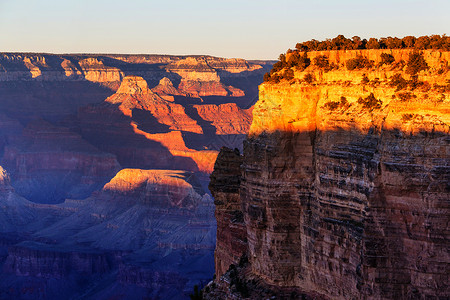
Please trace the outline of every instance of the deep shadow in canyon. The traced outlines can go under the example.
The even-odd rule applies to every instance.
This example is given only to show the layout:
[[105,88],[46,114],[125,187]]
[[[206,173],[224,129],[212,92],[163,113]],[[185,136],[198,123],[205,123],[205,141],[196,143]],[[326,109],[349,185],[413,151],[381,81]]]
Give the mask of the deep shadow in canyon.
[[[85,299],[144,298],[186,299],[195,284],[205,285],[214,274],[213,253],[215,245],[216,225],[213,213],[213,200],[206,188],[218,150],[225,145],[235,147],[243,140],[250,121],[246,118],[236,129],[232,125],[232,117],[243,113],[236,106],[248,106],[254,95],[248,96],[269,66],[204,56],[189,57],[138,55],[62,55],[2,53],[0,57],[0,111],[0,201],[2,208],[0,215],[1,234],[0,241],[0,298],[39,299],[81,298]],[[233,103],[228,119],[216,116],[217,106],[204,107],[210,94],[219,103]],[[230,80],[218,75],[220,68],[233,69],[223,77],[253,76],[247,84],[234,89]]]

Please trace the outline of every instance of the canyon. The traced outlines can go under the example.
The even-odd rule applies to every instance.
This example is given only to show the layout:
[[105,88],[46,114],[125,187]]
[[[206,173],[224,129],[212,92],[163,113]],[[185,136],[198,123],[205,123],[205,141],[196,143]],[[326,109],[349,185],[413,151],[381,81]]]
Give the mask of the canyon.
[[273,62],[221,58],[204,56],[133,55],[0,53],[0,298],[5,299],[141,299],[187,299],[194,285],[205,285],[214,275],[214,254],[216,235],[216,221],[214,217],[214,200],[207,188],[217,155],[223,146],[240,149],[251,124],[253,106],[258,97],[258,86]]
[[[450,154],[450,52],[440,50],[380,49],[374,50],[309,51],[303,67],[289,66],[276,70],[259,88],[259,99],[253,109],[253,121],[241,155],[240,150],[222,149],[211,177],[210,188],[216,202],[217,240],[215,253],[216,279],[203,289],[205,299],[446,299],[450,294],[449,278],[450,266],[449,246]],[[357,61],[368,62],[363,67],[351,67],[350,63]],[[426,63],[414,71],[416,61],[422,60]],[[386,55],[392,58],[389,63],[382,60]],[[286,61],[296,52],[287,52]]]
[[202,56],[66,54],[0,53],[0,299],[187,299],[195,284],[201,286],[204,299],[445,299],[450,293],[448,276],[450,264],[448,223],[450,192],[450,52],[441,50],[385,49],[298,52],[289,50],[274,67],[272,62]]

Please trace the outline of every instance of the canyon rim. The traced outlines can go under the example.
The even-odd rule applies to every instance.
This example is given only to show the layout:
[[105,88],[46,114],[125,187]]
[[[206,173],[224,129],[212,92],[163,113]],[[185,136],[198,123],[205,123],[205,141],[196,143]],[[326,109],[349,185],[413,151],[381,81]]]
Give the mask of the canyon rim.
[[[204,289],[205,299],[447,299],[450,294],[449,280],[450,268],[449,243],[450,159],[450,100],[449,49],[381,49],[303,50],[309,43],[304,43],[282,55],[259,89],[259,99],[253,110],[253,119],[242,155],[238,150],[221,149],[209,185],[216,202],[217,240],[215,253],[216,279]],[[342,40],[338,37],[323,44]]]

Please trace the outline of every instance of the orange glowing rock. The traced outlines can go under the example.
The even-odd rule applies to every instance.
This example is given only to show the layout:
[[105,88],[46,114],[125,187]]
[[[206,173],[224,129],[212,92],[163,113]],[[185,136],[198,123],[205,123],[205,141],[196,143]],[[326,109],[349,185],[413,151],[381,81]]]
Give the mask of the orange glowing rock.
[[181,130],[202,134],[202,128],[198,125],[196,121],[192,119],[186,114],[183,106],[165,100],[148,89],[147,83],[142,77],[134,76],[126,76],[123,80],[116,94],[109,97],[105,101],[112,104],[117,104],[122,112],[127,116],[132,117],[133,115],[133,110],[147,111],[151,113],[157,120],[160,124],[168,125],[170,130]]

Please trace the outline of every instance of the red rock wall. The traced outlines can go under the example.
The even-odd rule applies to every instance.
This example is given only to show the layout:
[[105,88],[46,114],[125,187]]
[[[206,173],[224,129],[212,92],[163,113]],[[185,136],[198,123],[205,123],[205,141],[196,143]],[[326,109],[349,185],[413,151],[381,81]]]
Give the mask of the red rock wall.
[[246,253],[247,245],[247,234],[244,222],[239,192],[241,172],[240,165],[242,162],[242,157],[238,151],[223,147],[221,150],[216,161],[209,186],[212,194],[215,200],[215,215],[217,222],[217,238],[215,254],[215,268],[217,277],[222,276],[228,269],[231,264],[236,264],[241,256]]
[[[403,69],[393,66],[350,72],[343,65],[318,77],[313,83],[283,81],[277,84],[266,83],[260,86],[260,97],[253,111],[253,120],[248,138],[245,142],[240,195],[246,227],[251,274],[278,288],[297,288],[305,294],[318,294],[330,299],[400,299],[445,297],[450,294],[448,279],[450,257],[448,251],[449,182],[450,148],[449,142],[450,126],[449,93],[435,88],[407,88],[412,97],[406,101],[398,96],[399,92],[390,83],[391,76],[397,72],[408,78]],[[431,69],[418,73],[419,80],[444,85],[450,73],[438,71],[449,53],[428,52],[424,55]],[[368,97],[371,93],[383,103],[377,108],[367,108],[357,99]],[[303,72],[295,72],[295,78],[302,78],[308,73],[319,75],[320,71],[312,66]],[[338,102],[345,96],[348,104],[331,110],[326,104],[331,101]],[[366,73],[372,82],[375,78],[374,72],[383,74],[373,83],[361,84],[362,73]],[[408,50],[395,54],[395,58],[408,57]]]

